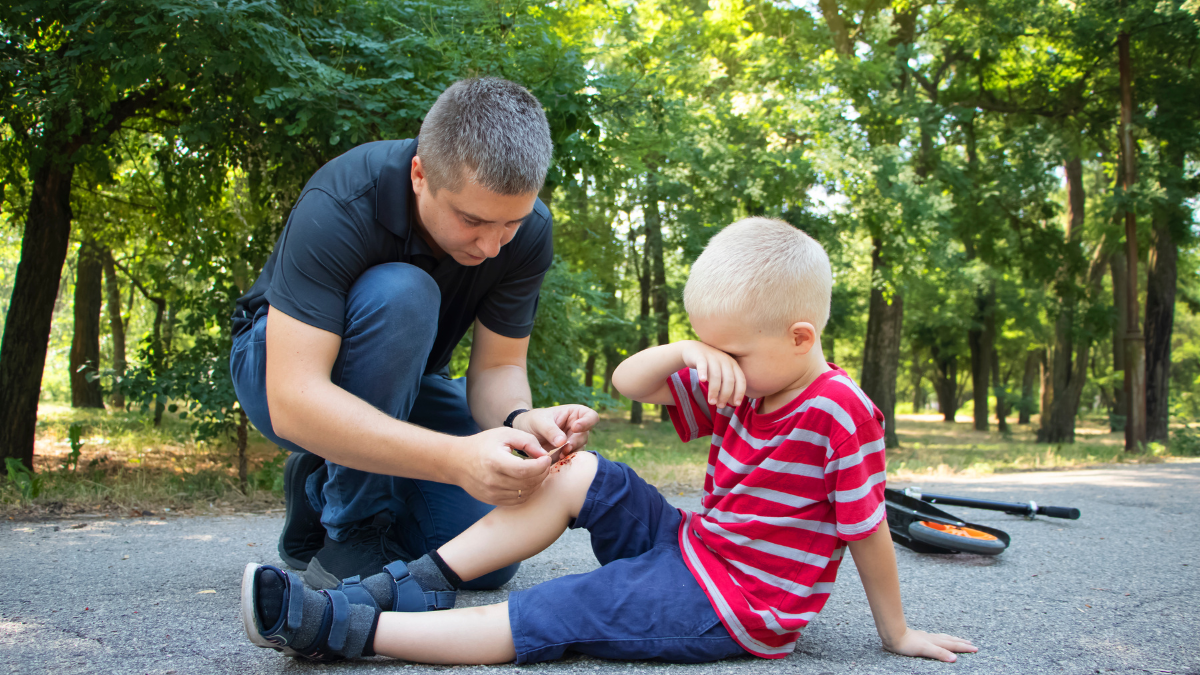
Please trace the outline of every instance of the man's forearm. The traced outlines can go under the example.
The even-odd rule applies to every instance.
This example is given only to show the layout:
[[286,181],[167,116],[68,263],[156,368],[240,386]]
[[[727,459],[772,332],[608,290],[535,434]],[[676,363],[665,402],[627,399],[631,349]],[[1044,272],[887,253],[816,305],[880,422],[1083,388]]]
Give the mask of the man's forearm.
[[314,383],[303,391],[291,393],[280,400],[271,400],[272,422],[278,435],[334,463],[367,472],[449,483],[454,483],[456,474],[449,459],[455,455],[454,448],[459,439],[392,418],[364,401],[329,381]]
[[882,523],[877,531],[863,539],[848,544],[862,582],[879,635],[886,644],[901,637],[907,628],[902,606],[895,553],[887,523]]
[[482,430],[501,426],[509,414],[516,409],[532,409],[532,399],[526,368],[515,365],[500,365],[484,369],[473,370],[469,369],[467,373],[467,399],[473,417]]

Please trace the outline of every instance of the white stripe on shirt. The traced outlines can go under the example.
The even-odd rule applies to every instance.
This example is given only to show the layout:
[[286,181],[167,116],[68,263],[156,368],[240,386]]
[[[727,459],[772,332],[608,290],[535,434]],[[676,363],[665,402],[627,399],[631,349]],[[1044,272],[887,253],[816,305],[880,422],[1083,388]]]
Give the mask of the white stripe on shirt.
[[765,644],[751,636],[708,573],[702,562],[697,556],[688,532],[693,516],[692,512],[685,512],[684,533],[682,537],[684,553],[691,563],[691,567],[705,588],[710,598],[715,604],[715,608],[725,624],[734,634],[735,639],[744,647],[762,654],[784,654],[794,652],[795,640],[780,647],[772,647]]

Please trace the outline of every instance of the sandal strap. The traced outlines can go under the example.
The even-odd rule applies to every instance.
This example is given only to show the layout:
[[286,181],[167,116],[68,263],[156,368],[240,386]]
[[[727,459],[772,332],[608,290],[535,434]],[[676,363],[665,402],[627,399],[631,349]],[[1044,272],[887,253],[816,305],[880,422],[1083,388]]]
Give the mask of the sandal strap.
[[343,580],[336,590],[341,591],[346,597],[351,604],[365,605],[373,608],[377,614],[381,609],[371,594],[361,585],[361,578],[358,574]]
[[430,591],[425,593],[428,611],[452,609],[455,605],[457,593],[456,591]]
[[406,564],[402,561],[397,560],[384,566],[384,570],[393,577],[393,611],[416,612],[449,609],[453,608],[457,595],[456,591],[424,591],[414,577],[411,576]]
[[286,603],[287,608],[285,625],[290,631],[295,631],[300,628],[303,618],[303,583],[298,575],[290,571],[284,572],[272,566],[267,566],[283,574],[286,581],[285,589]]
[[344,593],[334,590],[323,590],[320,592],[324,594],[331,600],[331,624],[325,642],[331,652],[338,654],[342,652],[349,629],[350,609],[350,601]]

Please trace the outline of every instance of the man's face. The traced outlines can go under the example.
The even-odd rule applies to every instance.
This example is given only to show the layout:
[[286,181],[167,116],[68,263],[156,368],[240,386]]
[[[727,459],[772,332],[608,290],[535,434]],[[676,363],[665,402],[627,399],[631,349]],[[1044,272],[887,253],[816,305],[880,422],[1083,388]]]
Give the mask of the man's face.
[[431,190],[419,157],[414,157],[411,170],[413,190],[416,200],[419,228],[426,241],[438,256],[450,255],[463,266],[474,266],[499,254],[500,248],[512,240],[522,222],[531,212],[537,196],[536,192],[518,195],[501,195],[490,191],[468,179],[460,191],[454,192],[444,188],[435,193]]

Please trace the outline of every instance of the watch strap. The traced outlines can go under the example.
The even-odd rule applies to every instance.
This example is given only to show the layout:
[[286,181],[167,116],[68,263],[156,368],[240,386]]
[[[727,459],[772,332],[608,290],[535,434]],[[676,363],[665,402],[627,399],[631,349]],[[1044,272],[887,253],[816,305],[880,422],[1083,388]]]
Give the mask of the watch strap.
[[503,422],[503,426],[511,428],[513,427],[513,422],[515,421],[516,417],[523,413],[528,412],[528,409],[516,409],[511,412]]

